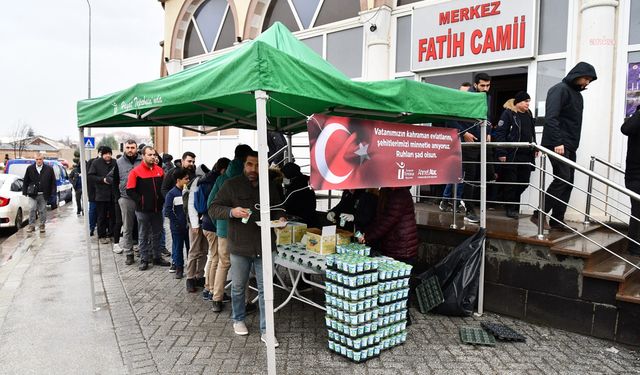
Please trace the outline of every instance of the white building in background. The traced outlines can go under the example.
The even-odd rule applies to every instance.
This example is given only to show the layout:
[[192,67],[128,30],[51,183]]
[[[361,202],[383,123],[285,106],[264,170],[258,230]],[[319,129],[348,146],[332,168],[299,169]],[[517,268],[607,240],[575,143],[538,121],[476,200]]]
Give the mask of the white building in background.
[[[459,0],[199,0],[160,0],[165,10],[164,67],[168,75],[201,63],[230,50],[234,45],[254,38],[276,21],[282,22],[302,41],[354,80],[413,79],[455,88],[479,71],[492,75],[493,118],[498,117],[504,101],[520,90],[526,90],[532,97],[532,109],[540,124],[544,124],[544,106],[547,90],[561,79],[578,61],[586,61],[595,66],[599,78],[583,94],[585,104],[582,141],[578,154],[578,163],[587,167],[592,155],[623,167],[626,151],[626,138],[618,131],[627,111],[640,99],[640,62],[640,0],[509,0],[505,1]],[[156,145],[177,157],[187,150],[194,151],[200,161],[211,165],[218,157],[231,155],[238,143],[257,144],[253,131],[230,130],[219,133],[203,135],[176,128],[157,128]],[[584,195],[573,193],[572,204],[584,208]],[[300,159],[308,155],[302,148],[295,148],[293,154]],[[586,187],[586,177],[576,174],[576,183]],[[611,173],[611,178],[622,183],[622,176]],[[529,202],[537,202],[537,194],[531,192]],[[303,134],[293,143],[306,144]],[[600,165],[596,170],[604,174],[610,173]],[[616,198],[616,192],[603,192]]]

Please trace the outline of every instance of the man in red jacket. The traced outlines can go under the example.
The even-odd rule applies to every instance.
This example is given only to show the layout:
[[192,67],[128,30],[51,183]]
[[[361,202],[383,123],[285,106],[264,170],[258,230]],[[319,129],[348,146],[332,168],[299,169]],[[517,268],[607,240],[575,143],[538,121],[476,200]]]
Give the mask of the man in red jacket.
[[141,261],[139,267],[141,271],[148,269],[151,254],[153,256],[153,265],[169,266],[170,262],[163,259],[161,255],[160,238],[162,229],[162,210],[164,201],[161,190],[164,174],[163,170],[156,164],[155,151],[152,146],[145,146],[142,150],[143,162],[130,172],[127,182],[127,194],[136,204],[136,217],[138,221],[139,234],[138,238]]

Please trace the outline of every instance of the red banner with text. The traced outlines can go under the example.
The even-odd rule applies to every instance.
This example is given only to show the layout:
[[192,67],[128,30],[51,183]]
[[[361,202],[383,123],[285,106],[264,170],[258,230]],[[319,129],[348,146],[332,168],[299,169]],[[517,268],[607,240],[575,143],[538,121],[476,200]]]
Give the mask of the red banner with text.
[[461,174],[461,148],[456,129],[400,124],[333,116],[315,115],[307,122],[311,157],[311,186],[317,190],[386,187],[439,184],[460,182]]

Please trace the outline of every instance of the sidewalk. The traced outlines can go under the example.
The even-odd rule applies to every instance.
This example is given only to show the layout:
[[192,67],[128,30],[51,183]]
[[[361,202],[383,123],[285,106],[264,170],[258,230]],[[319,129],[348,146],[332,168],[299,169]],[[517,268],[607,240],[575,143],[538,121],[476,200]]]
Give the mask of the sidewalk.
[[[266,353],[264,344],[259,339],[257,314],[249,315],[247,322],[250,334],[243,337],[234,335],[230,320],[230,305],[220,315],[210,311],[210,303],[202,302],[200,293],[186,294],[184,280],[175,280],[166,267],[153,267],[143,272],[138,271],[137,265],[125,266],[124,255],[113,254],[109,246],[96,247],[94,264],[102,264],[96,276],[96,293],[102,309],[95,313],[90,311],[88,272],[81,221],[69,207],[61,207],[50,224],[44,241],[36,233],[30,249],[0,268],[0,373],[195,374],[261,374],[266,372]],[[323,311],[293,301],[276,314],[276,333],[281,346],[276,350],[278,374],[297,374],[507,374],[621,374],[640,373],[640,353],[611,342],[535,325],[489,313],[482,317],[458,318],[420,314],[416,309],[410,309],[414,324],[408,328],[409,337],[406,343],[362,364],[355,364],[328,351]],[[505,323],[527,337],[527,343],[499,343],[494,347],[477,347],[461,344],[458,333],[460,326],[479,326],[482,321]],[[276,302],[285,298],[281,292],[276,292]],[[614,346],[620,352],[614,353],[605,350]],[[320,300],[323,294],[316,292],[313,297]]]

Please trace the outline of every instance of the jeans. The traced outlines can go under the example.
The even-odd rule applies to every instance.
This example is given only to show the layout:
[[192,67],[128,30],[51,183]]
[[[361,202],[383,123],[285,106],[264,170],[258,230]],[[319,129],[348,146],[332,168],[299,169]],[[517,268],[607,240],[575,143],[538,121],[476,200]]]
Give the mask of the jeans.
[[30,204],[29,219],[29,225],[34,226],[36,222],[36,210],[38,216],[40,220],[40,225],[44,226],[46,222],[46,201],[44,198],[43,194],[38,194],[35,198],[31,197],[29,199]]
[[162,229],[162,225],[163,219],[160,212],[156,213],[152,213],[136,211],[135,213],[138,222],[139,236],[138,234],[140,258],[142,262],[150,262],[151,258],[156,259],[161,259],[160,236]]
[[118,204],[120,208],[122,219],[122,227],[123,235],[119,244],[124,251],[125,255],[133,254],[133,233],[136,220],[135,209],[136,206],[134,201],[127,197],[119,197]]
[[[575,169],[566,164],[561,161],[551,158],[553,173],[555,177],[547,189],[546,193],[544,209],[547,213],[551,211],[551,218],[559,222],[564,222],[564,217],[570,197],[573,186],[574,176]],[[564,157],[574,162],[576,161],[576,152],[565,148],[565,152]],[[554,226],[554,221],[550,221],[550,225]],[[569,183],[566,183],[560,179],[566,180]],[[555,225],[562,225],[556,223]]]
[[175,231],[171,230],[172,242],[172,261],[176,268],[184,268],[184,254],[183,249],[187,249],[187,255],[189,252],[189,248],[188,231]]
[[231,266],[230,270],[231,274],[232,284],[231,296],[232,300],[232,318],[234,322],[239,322],[244,321],[246,317],[245,304],[245,298],[246,288],[252,266],[254,267],[258,289],[260,317],[260,330],[262,334],[266,333],[265,311],[263,277],[263,257],[249,257],[230,254]]
[[94,231],[97,225],[97,215],[96,202],[94,201],[89,201],[89,227],[90,231]]
[[[453,188],[454,184],[447,184],[444,190],[443,194],[443,198],[445,198],[449,199],[453,198]],[[464,183],[457,183],[456,186],[456,197],[459,201],[463,197]]]
[[[631,198],[631,215],[634,217],[630,217],[628,233],[628,237],[632,239],[637,242],[640,242],[640,201]],[[636,176],[627,176],[625,179],[625,184],[628,189],[637,193],[640,194],[640,178],[633,178]],[[640,255],[640,245],[629,241],[628,250],[636,255]],[[635,217],[636,219],[632,218]]]

